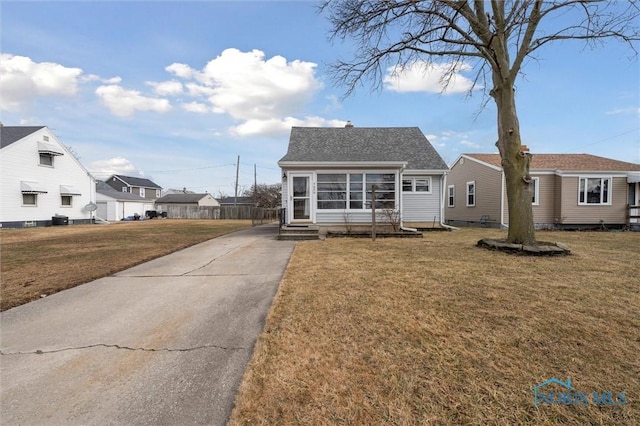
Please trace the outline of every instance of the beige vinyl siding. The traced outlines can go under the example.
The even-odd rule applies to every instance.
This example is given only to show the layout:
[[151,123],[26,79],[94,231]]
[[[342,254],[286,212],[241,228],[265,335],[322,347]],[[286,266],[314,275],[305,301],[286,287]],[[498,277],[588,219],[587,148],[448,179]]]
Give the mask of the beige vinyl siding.
[[[554,206],[553,223],[558,224],[562,223],[562,194],[563,178],[558,175],[554,175]],[[577,201],[577,193],[576,195],[576,203]]]
[[[612,177],[611,201],[611,205],[578,205],[578,193],[579,177],[575,176],[566,176],[561,178],[562,182],[561,195],[562,199],[561,214],[560,218],[563,224],[598,224],[602,221],[606,224],[622,224],[626,223],[627,203],[627,186],[626,177]],[[585,175],[582,177],[587,177],[591,175]]]
[[[464,164],[460,164],[460,160],[453,166],[447,178],[446,186],[455,185],[455,200],[454,207],[445,207],[445,220],[480,222],[482,216],[489,216],[489,221],[500,224],[500,212],[501,172],[472,160],[464,157]],[[475,181],[475,207],[467,207],[467,182]]]
[[532,177],[538,177],[538,205],[532,205],[534,223],[539,224],[553,224],[554,214],[554,203],[555,205],[554,193],[555,175],[551,174],[539,175],[532,174]]

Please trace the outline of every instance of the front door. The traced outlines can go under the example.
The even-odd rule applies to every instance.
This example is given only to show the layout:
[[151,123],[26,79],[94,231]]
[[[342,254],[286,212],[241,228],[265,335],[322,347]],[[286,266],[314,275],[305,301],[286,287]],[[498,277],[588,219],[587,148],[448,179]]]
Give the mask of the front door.
[[290,174],[291,184],[291,205],[292,209],[291,222],[312,222],[311,212],[312,208],[311,189],[311,175],[307,174]]

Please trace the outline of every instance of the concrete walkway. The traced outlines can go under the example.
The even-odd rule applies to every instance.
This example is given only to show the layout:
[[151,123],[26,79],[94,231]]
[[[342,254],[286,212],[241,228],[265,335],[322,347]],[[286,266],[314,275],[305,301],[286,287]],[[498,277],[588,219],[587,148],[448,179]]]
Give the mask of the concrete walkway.
[[230,415],[237,390],[283,273],[296,243],[276,240],[277,226],[266,225],[223,236],[110,276],[1,313],[0,400],[0,425],[102,425],[106,424],[139,425],[223,425]]

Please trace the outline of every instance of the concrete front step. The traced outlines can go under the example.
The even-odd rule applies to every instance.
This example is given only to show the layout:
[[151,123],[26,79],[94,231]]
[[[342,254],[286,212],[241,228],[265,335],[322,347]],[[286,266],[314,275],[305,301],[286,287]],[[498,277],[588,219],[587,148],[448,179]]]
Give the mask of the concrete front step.
[[319,227],[315,226],[283,226],[280,230],[279,234],[278,239],[283,240],[314,240],[319,239]]
[[278,235],[278,240],[289,241],[315,240],[319,240],[319,234],[298,234],[282,233]]

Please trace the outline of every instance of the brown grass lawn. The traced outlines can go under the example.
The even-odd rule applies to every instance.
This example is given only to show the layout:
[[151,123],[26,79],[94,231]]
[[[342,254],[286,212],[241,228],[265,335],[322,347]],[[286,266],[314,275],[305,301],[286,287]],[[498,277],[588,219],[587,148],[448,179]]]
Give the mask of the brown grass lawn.
[[1,270],[0,309],[4,310],[59,291],[106,276],[152,259],[233,231],[251,226],[251,221],[173,220],[151,220],[136,222],[121,222],[108,225],[84,225],[48,227],[21,229],[0,229],[0,256]]
[[[336,239],[298,244],[285,275],[241,387],[230,424],[245,424],[460,425],[513,424],[640,425],[640,233],[606,232],[538,233],[539,240],[565,242],[574,250],[571,256],[551,258],[515,256],[474,247],[477,240],[484,237],[505,237],[501,230],[465,229],[456,232],[426,233],[423,239]],[[592,392],[613,392],[615,402],[618,392],[626,392],[627,404],[614,406],[534,404],[532,387],[554,376],[565,382],[569,377],[576,392],[586,393],[591,401]],[[566,391],[553,384],[542,391]]]

